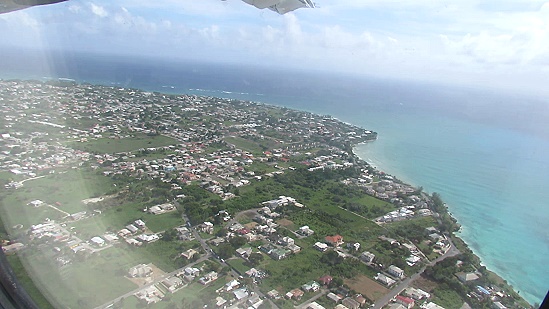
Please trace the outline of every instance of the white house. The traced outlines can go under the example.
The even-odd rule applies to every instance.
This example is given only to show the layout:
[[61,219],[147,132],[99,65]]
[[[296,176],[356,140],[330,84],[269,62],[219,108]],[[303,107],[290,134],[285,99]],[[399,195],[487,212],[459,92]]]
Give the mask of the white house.
[[404,276],[404,271],[398,267],[394,265],[390,265],[388,269],[388,273],[396,277],[401,278]]

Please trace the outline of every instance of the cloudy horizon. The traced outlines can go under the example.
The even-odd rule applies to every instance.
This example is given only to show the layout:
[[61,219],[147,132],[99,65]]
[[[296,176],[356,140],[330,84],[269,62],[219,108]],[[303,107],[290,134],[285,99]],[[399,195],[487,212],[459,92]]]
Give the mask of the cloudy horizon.
[[78,52],[124,54],[178,60],[192,60],[222,62],[234,64],[258,64],[276,67],[349,73],[376,77],[435,82],[512,90],[548,98],[549,92],[545,84],[549,77],[549,2],[512,0],[502,3],[495,1],[466,0],[459,3],[443,1],[320,0],[316,9],[300,9],[282,16],[268,10],[259,10],[239,0],[175,0],[155,1],[133,0],[105,1],[71,0],[63,3],[24,10],[0,15],[0,47],[44,49],[55,49]]

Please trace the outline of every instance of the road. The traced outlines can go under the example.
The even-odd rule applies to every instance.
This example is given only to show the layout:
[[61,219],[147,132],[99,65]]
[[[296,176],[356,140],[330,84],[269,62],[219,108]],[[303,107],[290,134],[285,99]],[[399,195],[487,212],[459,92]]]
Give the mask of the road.
[[47,176],[36,176],[38,177],[29,178],[21,181],[18,183],[23,184],[25,182],[32,180],[38,179],[46,177]]
[[408,288],[411,283],[422,275],[426,268],[434,265],[440,261],[445,259],[459,254],[460,252],[455,246],[452,241],[448,238],[449,244],[450,242],[450,247],[446,253],[428,264],[415,274],[407,278],[402,281],[386,295],[375,302],[372,308],[379,309],[385,306],[395,297],[399,294],[405,289]]

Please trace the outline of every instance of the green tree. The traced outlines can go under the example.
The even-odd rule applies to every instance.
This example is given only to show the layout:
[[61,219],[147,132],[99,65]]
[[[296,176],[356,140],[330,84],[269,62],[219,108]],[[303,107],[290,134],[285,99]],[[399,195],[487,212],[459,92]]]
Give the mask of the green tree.
[[227,259],[233,256],[235,249],[229,244],[225,243],[218,246],[218,253],[219,257],[223,259]]
[[247,242],[245,238],[240,236],[238,236],[230,239],[229,242],[235,250],[243,246]]
[[336,288],[342,286],[344,283],[343,279],[339,277],[334,277],[336,278],[333,278],[330,284],[330,288]]
[[255,266],[259,264],[264,258],[262,254],[260,253],[251,253],[249,257],[248,258],[251,264]]

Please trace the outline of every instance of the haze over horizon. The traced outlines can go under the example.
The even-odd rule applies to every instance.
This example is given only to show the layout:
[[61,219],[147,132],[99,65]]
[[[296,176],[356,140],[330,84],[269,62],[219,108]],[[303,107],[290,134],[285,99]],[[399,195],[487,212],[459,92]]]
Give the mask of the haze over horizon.
[[326,0],[318,2],[316,9],[301,9],[282,16],[267,10],[259,10],[238,0],[166,1],[125,0],[115,1],[98,0],[92,1],[72,0],[67,2],[0,15],[0,48],[19,48],[44,50],[53,48],[71,52],[105,53],[163,58],[169,60],[186,60],[270,66],[274,68],[342,72],[384,78],[433,82],[516,91],[536,97],[549,97],[546,82],[549,78],[549,1],[506,1],[506,2],[471,0],[462,1],[458,4],[446,1],[392,1]]

